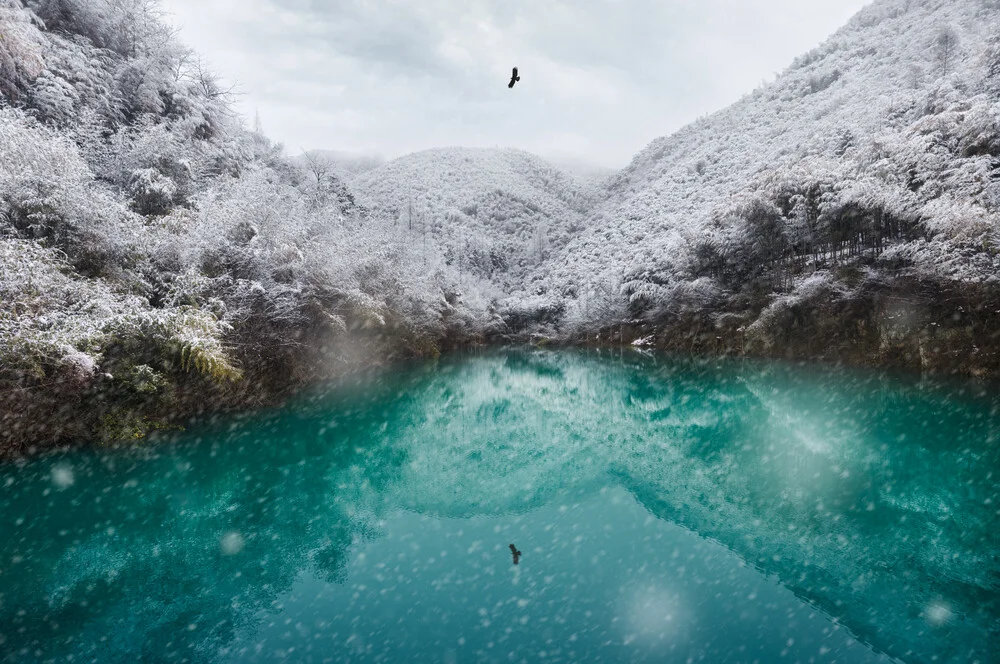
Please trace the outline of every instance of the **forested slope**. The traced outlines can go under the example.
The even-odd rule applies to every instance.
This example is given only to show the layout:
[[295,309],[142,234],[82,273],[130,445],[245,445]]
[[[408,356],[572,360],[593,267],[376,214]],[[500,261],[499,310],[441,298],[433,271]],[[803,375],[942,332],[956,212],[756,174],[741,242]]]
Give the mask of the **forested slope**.
[[508,292],[522,286],[530,269],[546,262],[584,228],[586,216],[596,201],[596,192],[537,157],[524,151],[481,148],[441,148],[411,154],[361,174],[353,180],[352,185],[361,202],[385,217],[398,228],[417,235],[422,242],[443,248],[449,261],[461,271],[495,282]]
[[0,316],[0,446],[6,450],[75,439],[129,440],[197,409],[269,398],[285,388],[353,366],[414,354],[434,353],[442,345],[480,334],[492,321],[474,289],[464,299],[457,287],[459,274],[433,248],[414,252],[407,241],[364,211],[336,175],[309,171],[288,163],[262,134],[247,130],[230,109],[228,96],[195,54],[180,46],[146,0],[0,0]]
[[997,325],[997,212],[1000,196],[1000,5],[990,0],[876,0],[819,47],[797,59],[779,78],[730,107],[649,144],[610,184],[587,226],[544,271],[553,297],[567,302],[568,320],[581,335],[631,321],[631,336],[652,334],[650,343],[702,350],[728,350],[898,362],[917,367],[994,373],[1000,366],[991,332]]

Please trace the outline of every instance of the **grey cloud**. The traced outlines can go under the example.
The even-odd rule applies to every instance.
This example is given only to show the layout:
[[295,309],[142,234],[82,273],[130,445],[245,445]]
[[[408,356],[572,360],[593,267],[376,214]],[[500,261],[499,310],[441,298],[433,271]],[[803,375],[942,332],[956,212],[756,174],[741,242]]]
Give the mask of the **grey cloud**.
[[430,20],[425,12],[420,11],[418,3],[387,2],[378,3],[367,0],[339,0],[333,3],[297,0],[271,0],[275,5],[283,9],[301,13],[313,27],[306,39],[309,45],[356,60],[363,72],[377,67],[380,74],[411,76],[417,75],[438,76],[450,73],[451,68],[446,60],[438,56],[437,46],[444,38],[446,27]]
[[[369,150],[390,156],[439,145],[508,146],[539,152],[575,154],[589,161],[620,166],[651,140],[739,98],[838,27],[865,0],[811,0],[804,9],[800,0],[545,0],[335,0],[245,0],[163,0],[185,28],[180,34],[228,78],[240,80],[242,110],[250,114],[259,109],[267,132],[290,147]],[[510,66],[517,64],[523,79],[513,91],[505,87]]]

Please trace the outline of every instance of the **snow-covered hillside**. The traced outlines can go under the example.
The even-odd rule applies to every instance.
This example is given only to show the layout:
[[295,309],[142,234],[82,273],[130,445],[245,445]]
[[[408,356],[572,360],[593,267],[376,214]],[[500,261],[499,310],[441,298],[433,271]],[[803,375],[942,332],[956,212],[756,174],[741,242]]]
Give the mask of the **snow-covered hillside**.
[[145,0],[0,0],[0,454],[71,440],[132,440],[176,417],[214,405],[257,402],[310,378],[325,378],[348,365],[367,365],[392,356],[435,354],[439,347],[482,334],[495,321],[478,289],[457,287],[461,276],[433,246],[416,249],[357,205],[342,179],[322,168],[300,169],[258,131],[248,131],[233,110],[231,95],[158,17],[156,3]]
[[448,261],[462,271],[493,280],[512,290],[521,288],[529,269],[545,262],[584,229],[587,214],[597,200],[593,188],[580,183],[536,156],[519,150],[480,148],[441,148],[411,154],[359,175],[350,183],[362,204],[388,219],[403,232],[414,235],[418,242],[430,242],[443,248]]
[[609,183],[605,202],[594,211],[588,229],[571,240],[560,256],[541,268],[553,292],[576,294],[578,309],[592,306],[594,298],[626,299],[632,315],[662,315],[686,307],[718,309],[726,298],[752,284],[775,294],[793,292],[809,279],[829,281],[826,270],[853,261],[876,271],[918,269],[925,275],[966,282],[995,279],[1000,155],[1000,4],[991,0],[876,0],[822,45],[797,59],[778,79],[731,106],[652,143]]

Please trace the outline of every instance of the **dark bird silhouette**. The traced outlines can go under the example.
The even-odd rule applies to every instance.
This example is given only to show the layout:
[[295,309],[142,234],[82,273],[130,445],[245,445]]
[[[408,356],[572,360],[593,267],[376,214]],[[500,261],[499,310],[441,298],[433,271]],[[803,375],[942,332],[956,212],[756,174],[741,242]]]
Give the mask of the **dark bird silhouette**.
[[513,88],[515,83],[520,80],[518,73],[518,68],[513,66],[512,76],[510,81],[508,85],[509,88]]
[[509,547],[511,550],[513,558],[513,564],[518,566],[520,556],[522,555],[522,552],[517,549],[514,544],[510,544]]

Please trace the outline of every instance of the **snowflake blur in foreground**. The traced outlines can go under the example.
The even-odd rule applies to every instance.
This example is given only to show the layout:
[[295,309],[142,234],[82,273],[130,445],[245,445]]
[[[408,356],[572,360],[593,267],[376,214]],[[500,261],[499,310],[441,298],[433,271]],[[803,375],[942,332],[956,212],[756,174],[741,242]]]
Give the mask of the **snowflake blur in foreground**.
[[229,532],[222,537],[220,541],[220,547],[224,555],[234,555],[238,553],[243,549],[245,542],[241,534],[237,532]]
[[683,630],[684,616],[677,596],[658,588],[649,588],[634,594],[629,602],[627,627],[629,631],[625,639],[626,644],[636,640],[652,645],[677,636]]
[[51,473],[51,478],[54,485],[60,490],[65,490],[74,484],[75,479],[72,467],[65,464],[53,466]]
[[928,623],[936,626],[945,624],[950,621],[952,614],[951,609],[943,603],[939,602],[935,602],[927,606],[924,612],[924,616]]

